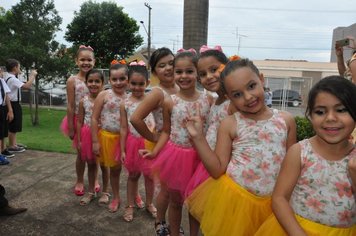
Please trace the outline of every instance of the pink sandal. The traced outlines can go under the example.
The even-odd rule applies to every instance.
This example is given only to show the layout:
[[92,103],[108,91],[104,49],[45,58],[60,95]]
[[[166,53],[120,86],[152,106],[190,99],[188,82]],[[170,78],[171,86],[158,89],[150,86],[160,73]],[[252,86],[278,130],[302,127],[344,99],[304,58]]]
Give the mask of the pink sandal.
[[117,211],[120,205],[120,200],[118,199],[113,199],[110,204],[109,207],[109,211],[113,213]]

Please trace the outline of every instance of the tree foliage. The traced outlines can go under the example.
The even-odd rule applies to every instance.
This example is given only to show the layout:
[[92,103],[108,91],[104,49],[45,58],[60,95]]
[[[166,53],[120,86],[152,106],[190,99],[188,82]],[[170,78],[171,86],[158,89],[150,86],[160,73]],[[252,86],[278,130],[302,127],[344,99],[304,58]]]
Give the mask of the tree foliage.
[[[6,59],[11,58],[19,60],[26,73],[27,78],[30,68],[35,67],[38,71],[38,76],[36,82],[36,88],[35,93],[37,98],[38,84],[38,79],[41,79],[63,74],[63,65],[69,65],[69,56],[60,52],[65,51],[65,46],[60,44],[54,40],[55,34],[57,32],[62,21],[55,8],[53,0],[21,0],[18,4],[14,6],[8,11],[0,10],[0,61],[2,65]],[[36,99],[36,105],[35,116],[32,122],[34,125],[38,124],[38,99]]]
[[75,16],[72,22],[67,27],[67,31],[65,37],[67,41],[72,42],[77,46],[82,45],[89,45],[94,48],[96,58],[98,66],[107,66],[114,59],[124,58],[132,54],[136,48],[142,44],[143,38],[138,33],[139,27],[136,21],[123,12],[123,8],[118,6],[112,2],[106,2],[98,3],[89,1],[82,4],[79,12],[75,12]]

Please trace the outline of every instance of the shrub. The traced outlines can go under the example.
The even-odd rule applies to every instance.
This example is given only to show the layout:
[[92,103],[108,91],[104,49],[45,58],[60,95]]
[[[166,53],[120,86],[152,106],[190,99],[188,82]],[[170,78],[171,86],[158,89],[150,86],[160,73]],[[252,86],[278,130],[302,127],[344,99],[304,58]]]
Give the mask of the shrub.
[[314,131],[310,122],[307,118],[303,117],[296,116],[295,118],[297,131],[297,141],[299,141],[305,139],[310,138],[315,135]]

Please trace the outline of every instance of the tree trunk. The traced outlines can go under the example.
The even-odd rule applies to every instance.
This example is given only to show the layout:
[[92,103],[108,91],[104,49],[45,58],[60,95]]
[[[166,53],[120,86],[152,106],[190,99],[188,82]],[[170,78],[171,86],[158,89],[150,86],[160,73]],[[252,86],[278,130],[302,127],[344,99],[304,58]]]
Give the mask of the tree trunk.
[[[31,89],[29,89],[29,107],[31,122],[33,126],[34,124],[34,119],[33,115],[32,102],[33,98]],[[30,68],[26,67],[26,76],[28,82],[29,79],[29,69]]]

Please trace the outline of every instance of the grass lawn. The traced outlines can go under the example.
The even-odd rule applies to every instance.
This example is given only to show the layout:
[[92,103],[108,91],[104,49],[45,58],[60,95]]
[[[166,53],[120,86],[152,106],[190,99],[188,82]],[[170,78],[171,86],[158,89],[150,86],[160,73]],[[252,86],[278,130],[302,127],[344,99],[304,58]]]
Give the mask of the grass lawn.
[[63,118],[66,114],[66,110],[59,110],[44,108],[39,108],[39,126],[32,126],[31,119],[28,106],[23,106],[23,128],[22,132],[17,134],[17,141],[26,145],[31,149],[47,151],[56,152],[70,153],[74,153],[74,149],[72,148],[71,141],[61,133],[59,127],[61,122]]

